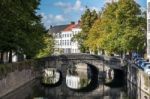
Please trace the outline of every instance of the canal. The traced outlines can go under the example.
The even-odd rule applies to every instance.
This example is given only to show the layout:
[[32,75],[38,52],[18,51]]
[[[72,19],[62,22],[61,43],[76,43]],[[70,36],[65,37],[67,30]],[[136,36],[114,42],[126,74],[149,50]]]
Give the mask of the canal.
[[[122,85],[124,86],[109,87],[108,86],[103,84],[103,81],[99,81],[99,83],[96,87],[95,89],[85,90],[73,90],[68,88],[63,84],[56,86],[46,86],[42,84],[41,83],[39,79],[38,79],[31,81],[25,85],[17,89],[13,92],[1,98],[4,99],[128,99],[127,97],[126,86]],[[44,98],[39,98],[39,97],[43,97]]]
[[[68,73],[66,77],[62,77],[61,75],[59,82],[58,80],[58,83],[50,85],[46,83],[47,84],[43,84],[42,79],[44,78],[37,78],[33,80],[18,88],[12,92],[0,98],[1,99],[150,99],[150,95],[149,95],[144,92],[139,88],[135,85],[128,81],[123,77],[125,77],[124,73],[122,73],[120,72],[118,76],[110,77],[109,78],[110,74],[108,77],[106,75],[105,79],[100,77],[98,72],[95,68],[91,67],[91,71],[92,75],[93,76],[89,76],[89,78],[91,77],[90,82],[87,86],[80,89],[79,87],[70,87],[67,85],[71,82],[69,81],[67,84],[67,77],[74,77],[78,75],[74,75],[69,74]],[[89,75],[83,75],[84,74],[78,76],[81,80],[82,76],[84,77]],[[73,85],[75,84],[73,81],[71,85]],[[80,85],[76,85],[79,86],[81,85],[81,83],[77,83]],[[48,69],[48,71],[51,71],[51,69]],[[78,70],[78,74],[80,74],[79,72]],[[50,79],[54,79],[53,77]],[[52,70],[53,72],[55,71],[53,70]],[[87,78],[83,78],[86,79],[88,79]],[[85,81],[84,81],[85,83],[87,82]],[[83,69],[82,72],[83,74]],[[51,73],[54,74],[56,73]],[[82,81],[82,83],[84,85],[83,83]]]
[[40,79],[35,79],[26,84],[12,92],[0,98],[3,99],[149,99],[150,96],[147,94],[143,92],[134,85],[129,82],[126,85],[125,83],[121,85],[121,83],[118,87],[118,85],[110,86],[107,84],[103,84],[105,83],[101,80],[99,80],[95,88],[94,89],[86,90],[73,90],[66,87],[67,86],[63,84],[59,85],[60,84],[53,86],[46,86],[41,83]]

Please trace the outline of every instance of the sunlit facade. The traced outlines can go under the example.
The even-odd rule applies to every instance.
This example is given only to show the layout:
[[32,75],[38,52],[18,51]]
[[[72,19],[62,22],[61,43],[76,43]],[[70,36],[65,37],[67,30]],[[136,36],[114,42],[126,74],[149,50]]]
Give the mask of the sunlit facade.
[[71,22],[73,23],[66,25],[55,26],[50,28],[49,33],[50,35],[51,33],[55,41],[54,52],[54,54],[71,53],[80,53],[79,46],[78,42],[76,41],[72,41],[72,37],[80,32],[81,32],[80,23],[80,21],[76,22],[78,23]]

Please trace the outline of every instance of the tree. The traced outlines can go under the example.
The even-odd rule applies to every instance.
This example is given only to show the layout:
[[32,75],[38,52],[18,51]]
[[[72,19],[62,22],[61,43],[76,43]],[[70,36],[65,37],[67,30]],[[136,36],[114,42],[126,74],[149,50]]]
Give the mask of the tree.
[[54,41],[51,35],[46,34],[46,35],[43,36],[44,42],[45,47],[39,51],[38,55],[37,53],[37,58],[45,57],[51,55],[53,52]]
[[126,52],[130,52],[133,50],[140,52],[144,50],[145,35],[146,25],[146,17],[143,16],[141,12],[140,7],[134,0],[119,0],[119,1],[115,3],[107,4],[102,12],[100,17],[99,18],[95,23],[91,29],[88,36],[87,43],[85,44],[89,45],[87,46],[95,50],[98,49],[104,49],[109,53],[116,53],[121,54]]
[[38,5],[40,4],[40,0],[12,0],[14,1],[6,0],[1,0],[0,7],[1,10],[0,15],[1,20],[0,21],[0,29],[1,27],[0,34],[0,53],[3,53],[1,54],[2,56],[4,52],[9,52],[9,62],[11,62],[12,56],[12,52],[14,52],[20,54],[26,54],[28,58],[34,57],[38,52],[39,50],[43,48],[44,45],[43,40],[41,37],[46,31],[42,24],[41,23],[41,16],[40,16],[36,14],[36,10],[38,9]]
[[81,52],[87,52],[88,51],[88,47],[86,46],[85,41],[87,39],[87,35],[88,35],[90,29],[94,23],[95,21],[98,17],[98,16],[95,10],[91,11],[89,10],[91,9],[87,8],[84,13],[81,17],[81,27],[82,31],[78,34],[73,37],[73,40],[78,41],[78,44],[79,42]]
[[112,25],[111,25],[114,20],[114,16],[115,16],[112,12],[116,10],[117,6],[114,2],[113,4],[108,4],[105,9],[102,9],[104,10],[100,12],[99,18],[95,22],[93,26],[90,30],[88,37],[88,40],[87,38],[86,43],[91,50],[92,48],[92,52],[93,50],[94,52],[100,50],[109,49],[105,47],[107,46],[106,45],[108,42],[109,36],[108,36],[112,31]]

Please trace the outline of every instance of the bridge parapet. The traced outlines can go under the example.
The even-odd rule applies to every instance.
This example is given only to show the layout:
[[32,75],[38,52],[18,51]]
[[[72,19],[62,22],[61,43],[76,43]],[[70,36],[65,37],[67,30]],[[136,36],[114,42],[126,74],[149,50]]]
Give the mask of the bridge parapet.
[[[93,62],[97,63],[95,62],[100,62],[102,66],[102,64],[103,64],[111,68],[118,69],[122,69],[122,65],[123,66],[125,65],[121,63],[123,63],[121,59],[120,58],[105,56],[100,55],[102,56],[95,55],[85,54],[61,54],[63,55],[54,56],[46,57],[39,60],[42,61],[48,61],[52,63],[51,65],[54,64],[54,65],[58,63],[66,63],[66,64],[68,63],[69,65],[69,60],[70,61],[72,61],[72,64],[71,63],[71,62],[70,63],[70,65],[73,65],[74,65],[74,63],[82,62],[86,62],[87,63],[91,61],[93,64]],[[57,63],[55,63],[56,61]]]

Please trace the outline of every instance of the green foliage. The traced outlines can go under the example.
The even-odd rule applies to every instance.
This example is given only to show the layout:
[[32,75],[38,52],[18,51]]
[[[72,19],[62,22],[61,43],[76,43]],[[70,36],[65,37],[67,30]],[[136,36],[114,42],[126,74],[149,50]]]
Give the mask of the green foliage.
[[79,33],[74,35],[71,40],[75,42],[76,40],[78,42],[80,51],[82,52],[86,52],[87,51],[87,47],[85,45],[84,47],[84,42],[86,38],[86,34],[81,32]]
[[86,46],[85,41],[87,38],[87,34],[88,36],[89,31],[97,18],[98,18],[98,16],[95,10],[91,11],[89,11],[91,10],[87,8],[83,15],[81,17],[81,26],[82,32],[74,36],[73,39],[74,40],[78,41],[78,44],[79,42],[81,52],[87,52],[88,51],[88,47]]
[[141,13],[140,6],[133,0],[119,0],[119,1],[115,3],[107,4],[101,13],[101,15],[91,28],[87,37],[86,43],[87,47],[88,47],[94,51],[98,50],[103,49],[109,53],[116,53],[120,54],[124,52],[129,52],[133,50],[140,52],[142,52],[144,49],[145,36],[146,26],[146,18],[144,13]]
[[21,54],[26,54],[28,58],[31,58],[35,56],[39,51],[41,49],[45,46],[43,42],[42,35],[44,35],[46,31],[40,21],[42,17],[36,14],[36,10],[38,9],[38,5],[40,4],[40,0],[12,0],[14,1],[8,0],[1,0],[0,7],[0,28],[1,28],[0,33],[0,53],[13,51],[14,52]]
[[52,37],[48,35],[44,35],[43,40],[44,38],[44,45],[45,45],[43,49],[41,49],[37,55],[38,58],[45,57],[51,55],[53,52],[54,41]]
[[90,80],[86,79],[82,78],[81,80],[80,78],[80,83],[79,83],[81,88],[85,87],[89,84],[88,81]]

